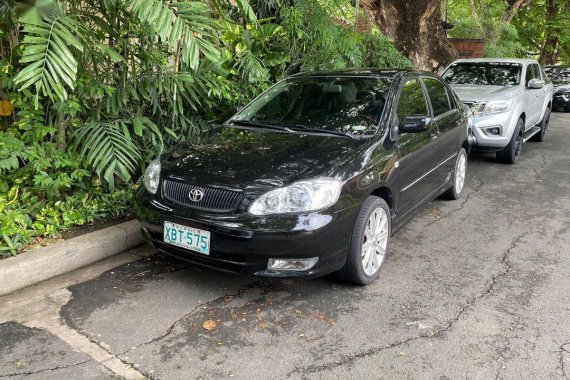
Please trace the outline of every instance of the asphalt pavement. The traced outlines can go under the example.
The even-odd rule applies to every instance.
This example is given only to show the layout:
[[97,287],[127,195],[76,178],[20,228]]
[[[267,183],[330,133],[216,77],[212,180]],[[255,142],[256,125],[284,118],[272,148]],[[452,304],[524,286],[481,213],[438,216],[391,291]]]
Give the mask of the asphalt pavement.
[[274,378],[489,379],[570,379],[570,114],[554,113],[544,143],[527,142],[518,165],[497,164],[493,154],[472,154],[469,160],[465,194],[459,201],[436,200],[432,202],[393,238],[390,252],[379,280],[367,288],[350,286],[331,276],[315,280],[270,280],[226,274],[197,268],[142,248],[0,298],[0,378],[149,378],[156,379],[207,378]]

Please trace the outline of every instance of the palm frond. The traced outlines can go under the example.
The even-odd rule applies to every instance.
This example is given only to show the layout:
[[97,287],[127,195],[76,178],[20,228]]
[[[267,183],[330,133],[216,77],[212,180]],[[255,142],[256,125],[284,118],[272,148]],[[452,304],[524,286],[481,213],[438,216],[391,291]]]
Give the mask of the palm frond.
[[160,0],[122,0],[129,10],[135,14],[141,22],[146,24],[164,41],[172,48],[179,43],[182,47],[181,60],[194,70],[199,66],[201,53],[210,61],[216,61],[219,57],[219,51],[213,42],[215,30],[215,20],[209,16],[210,9],[206,3],[198,1],[193,1],[166,3]]
[[77,61],[71,49],[83,51],[83,45],[75,36],[79,29],[74,19],[67,17],[55,2],[49,12],[45,14],[43,20],[32,23],[23,22],[25,36],[22,42],[24,50],[20,63],[24,63],[28,65],[18,73],[14,79],[15,84],[22,90],[34,85],[36,92],[36,107],[39,94],[48,96],[53,100],[65,101],[69,95],[66,89],[74,90],[78,66]]
[[129,181],[138,168],[138,163],[141,159],[141,154],[131,135],[127,121],[122,120],[104,122],[96,121],[90,122],[78,128],[72,137],[73,141],[73,146],[92,166],[99,177],[103,177],[112,191],[114,189],[115,179],[115,175],[125,181]]
[[0,24],[11,25],[13,24],[14,16],[13,4],[9,1],[5,0],[0,0]]

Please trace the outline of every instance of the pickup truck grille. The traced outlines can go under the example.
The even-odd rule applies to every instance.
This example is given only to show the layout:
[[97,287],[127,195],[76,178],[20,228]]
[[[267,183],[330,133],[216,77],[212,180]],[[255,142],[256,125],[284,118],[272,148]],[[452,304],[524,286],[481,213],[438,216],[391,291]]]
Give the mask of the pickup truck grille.
[[467,105],[470,109],[475,115],[479,113],[485,106],[485,104],[480,102],[468,101],[463,101],[463,104]]
[[[176,204],[182,205],[189,208],[219,213],[225,213],[234,211],[242,200],[244,195],[243,191],[236,191],[217,188],[204,186],[197,186],[182,182],[169,180],[163,180],[162,194],[165,199]],[[192,201],[190,195],[192,190],[199,190],[203,194],[200,200]]]

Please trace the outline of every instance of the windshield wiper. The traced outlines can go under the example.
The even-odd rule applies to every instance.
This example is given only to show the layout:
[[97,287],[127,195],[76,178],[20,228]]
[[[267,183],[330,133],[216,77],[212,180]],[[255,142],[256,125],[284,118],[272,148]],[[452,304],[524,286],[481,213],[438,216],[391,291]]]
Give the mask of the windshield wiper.
[[280,126],[265,124],[258,123],[245,120],[238,120],[230,119],[229,122],[236,125],[247,126],[261,128],[271,129],[289,132],[291,133],[295,133],[295,131],[289,128],[284,126]]
[[306,132],[335,135],[346,137],[353,139],[356,137],[353,134],[346,132],[330,130],[314,128],[311,128],[301,124],[297,124],[293,125],[289,125],[283,126],[290,129],[294,131],[297,131],[302,130]]

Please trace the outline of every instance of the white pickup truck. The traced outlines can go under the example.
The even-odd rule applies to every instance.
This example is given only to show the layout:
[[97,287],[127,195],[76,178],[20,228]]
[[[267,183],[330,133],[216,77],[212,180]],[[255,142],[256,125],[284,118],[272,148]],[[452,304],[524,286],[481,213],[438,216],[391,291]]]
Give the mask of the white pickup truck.
[[543,141],[549,122],[553,99],[553,85],[537,61],[529,59],[460,59],[448,66],[442,75],[443,79],[448,82],[463,103],[470,107],[475,117],[473,131],[476,140],[473,146],[473,150],[495,151],[498,160],[505,163],[516,163],[520,156],[523,143],[530,139]]

